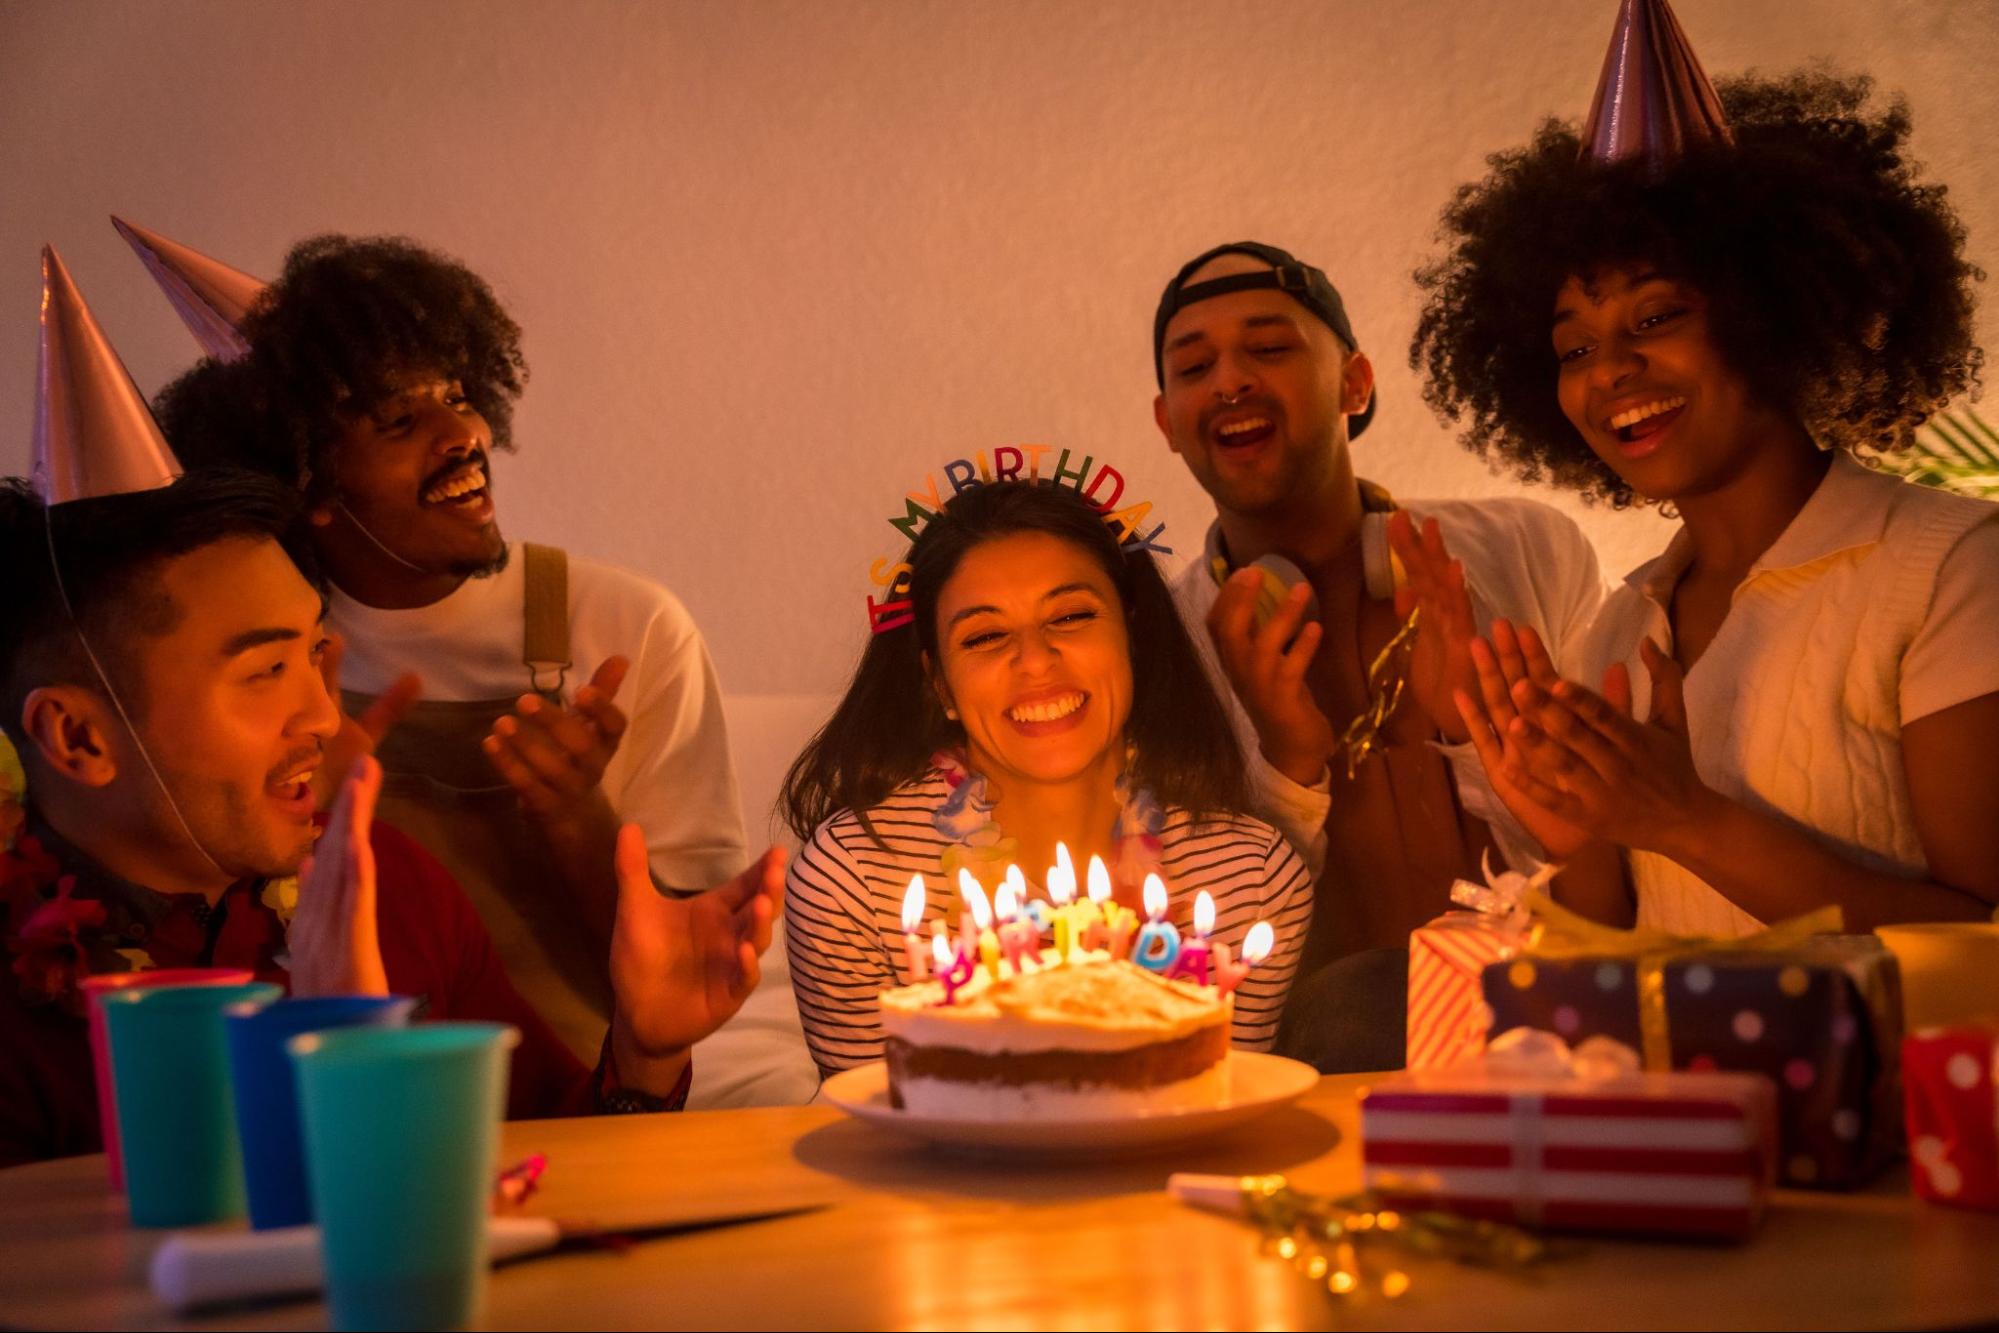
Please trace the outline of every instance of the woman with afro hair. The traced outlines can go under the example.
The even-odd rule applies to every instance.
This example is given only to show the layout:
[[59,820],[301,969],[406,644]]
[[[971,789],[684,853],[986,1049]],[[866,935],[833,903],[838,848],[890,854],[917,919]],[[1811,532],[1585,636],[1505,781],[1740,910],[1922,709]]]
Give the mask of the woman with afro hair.
[[[1576,641],[1551,645],[1501,622],[1471,647],[1482,696],[1459,695],[1483,761],[1508,804],[1565,869],[1556,894],[1589,916],[1678,932],[1734,935],[1826,903],[1841,906],[1850,930],[1903,920],[1987,917],[1999,895],[1999,507],[1906,483],[1867,465],[1866,454],[1906,448],[1926,418],[1977,381],[1972,285],[1980,279],[1942,186],[1924,181],[1907,154],[1910,114],[1898,99],[1877,105],[1868,79],[1816,73],[1723,83],[1718,96],[1730,132],[1679,152],[1601,161],[1570,125],[1550,120],[1526,147],[1492,156],[1486,178],[1461,188],[1443,216],[1444,253],[1417,275],[1427,298],[1411,353],[1433,407],[1462,426],[1467,447],[1527,480],[1544,479],[1615,506],[1656,504],[1681,522],[1664,553],[1635,570]],[[1441,587],[1434,571],[1415,569],[1418,587]]]

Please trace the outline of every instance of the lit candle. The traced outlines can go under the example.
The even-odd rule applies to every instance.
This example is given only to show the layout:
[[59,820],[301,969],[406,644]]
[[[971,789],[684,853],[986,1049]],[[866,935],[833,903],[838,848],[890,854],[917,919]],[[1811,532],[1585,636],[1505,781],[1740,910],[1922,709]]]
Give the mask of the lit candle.
[[1112,898],[1112,887],[1109,873],[1100,857],[1092,856],[1088,871],[1088,889],[1091,900],[1101,915],[1104,928],[1104,946],[1114,960],[1129,957],[1132,936],[1137,927],[1137,916],[1135,912],[1116,903]]
[[1143,887],[1143,899],[1148,918],[1147,923],[1139,933],[1133,960],[1153,972],[1166,973],[1175,965],[1181,951],[1181,937],[1176,927],[1164,919],[1168,904],[1168,895],[1163,882],[1157,874],[1148,874]]
[[1063,963],[1071,961],[1079,929],[1079,910],[1075,900],[1076,888],[1073,867],[1069,865],[1066,847],[1057,843],[1057,865],[1050,868],[1047,877],[1047,889],[1053,906],[1054,946],[1058,956]]
[[995,910],[1000,923],[997,930],[999,944],[1006,962],[1017,975],[1024,974],[1030,963],[1039,963],[1040,944],[1038,928],[1031,919],[1021,916],[1022,898],[1015,881],[1024,889],[1025,883],[1016,868],[1010,868],[1008,876],[995,893]]
[[1193,916],[1194,939],[1183,940],[1179,957],[1167,973],[1167,977],[1185,977],[1202,986],[1208,985],[1210,980],[1210,946],[1208,938],[1213,929],[1216,916],[1213,898],[1207,890],[1201,890],[1197,895]]
[[1220,992],[1225,995],[1237,988],[1252,968],[1267,958],[1274,947],[1274,929],[1266,922],[1259,921],[1253,925],[1244,942],[1241,963],[1231,963],[1226,944],[1218,943],[1214,945],[1215,964]]
[[919,933],[927,897],[923,877],[918,873],[913,875],[904,897],[901,917],[904,934],[905,961],[910,985],[925,979],[930,975],[930,956]]
[[1111,900],[1111,885],[1107,869],[1100,858],[1093,856],[1089,864],[1087,886],[1089,908],[1084,920],[1081,945],[1086,950],[1096,949],[1109,950],[1111,946],[1110,930],[1116,906]]
[[974,966],[969,956],[959,949],[955,949],[947,942],[940,926],[933,928],[932,947],[936,968],[936,975],[943,988],[942,999],[936,1003],[945,1007],[952,1003],[956,992],[967,984],[973,976]]
[[984,965],[992,981],[999,981],[999,942],[992,929],[993,914],[990,902],[981,884],[967,869],[959,871],[960,891],[970,911],[961,918],[962,952],[971,957],[975,957]]

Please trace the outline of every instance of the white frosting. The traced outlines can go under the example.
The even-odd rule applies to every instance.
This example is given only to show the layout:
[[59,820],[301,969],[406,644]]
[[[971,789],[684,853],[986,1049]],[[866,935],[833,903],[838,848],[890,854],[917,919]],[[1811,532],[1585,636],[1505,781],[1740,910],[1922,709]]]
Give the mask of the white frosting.
[[1230,1091],[1228,1060],[1222,1060],[1191,1078],[1149,1088],[1128,1088],[1100,1085],[973,1083],[926,1078],[906,1079],[897,1084],[906,1113],[917,1116],[977,1120],[1015,1119],[1064,1120],[1122,1119],[1165,1112],[1213,1108],[1226,1102]]
[[1231,1020],[1232,998],[1185,980],[1168,980],[1124,959],[1115,961],[1099,951],[1062,965],[1052,950],[1043,954],[1049,966],[1015,976],[1002,965],[1002,979],[993,982],[983,969],[945,1005],[942,984],[934,980],[882,992],[880,999],[883,1034],[924,1048],[948,1048],[981,1054],[1030,1053],[1055,1050],[1106,1052],[1134,1050],[1171,1041]]

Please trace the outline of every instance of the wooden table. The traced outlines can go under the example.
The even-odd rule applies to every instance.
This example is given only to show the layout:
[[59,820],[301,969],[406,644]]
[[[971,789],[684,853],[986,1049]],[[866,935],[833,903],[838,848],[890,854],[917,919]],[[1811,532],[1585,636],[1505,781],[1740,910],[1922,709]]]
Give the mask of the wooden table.
[[[1169,1171],[1287,1172],[1302,1189],[1347,1192],[1359,1183],[1354,1095],[1367,1076],[1328,1077],[1298,1105],[1194,1149],[1146,1159],[1054,1166],[954,1156],[909,1143],[825,1106],[509,1124],[506,1160],[539,1150],[551,1160],[535,1209],[555,1216],[638,1217],[664,1197],[703,1196],[831,1205],[808,1214],[651,1241],[624,1253],[571,1254],[500,1269],[491,1282],[488,1321],[493,1328],[658,1327],[864,1328],[1373,1327],[1930,1327],[1999,1323],[1999,1216],[1928,1206],[1910,1197],[1901,1171],[1862,1195],[1781,1192],[1756,1239],[1742,1247],[1598,1241],[1532,1280],[1411,1260],[1412,1289],[1400,1299],[1340,1302],[1278,1258],[1263,1255],[1250,1226],[1176,1205],[1161,1192]],[[158,1234],[130,1230],[94,1156],[0,1172],[0,1321],[23,1327],[322,1328],[323,1307],[305,1301],[178,1323],[153,1304],[143,1277]]]

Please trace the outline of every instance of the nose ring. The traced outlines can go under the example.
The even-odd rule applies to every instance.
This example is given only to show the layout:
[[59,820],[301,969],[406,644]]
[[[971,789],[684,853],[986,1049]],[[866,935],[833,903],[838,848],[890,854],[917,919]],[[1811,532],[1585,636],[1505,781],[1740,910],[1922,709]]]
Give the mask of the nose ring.
[[1218,394],[1223,404],[1232,407],[1238,404],[1241,400],[1242,395]]

